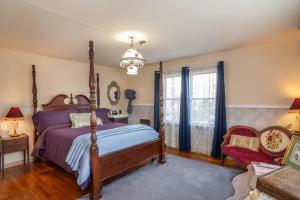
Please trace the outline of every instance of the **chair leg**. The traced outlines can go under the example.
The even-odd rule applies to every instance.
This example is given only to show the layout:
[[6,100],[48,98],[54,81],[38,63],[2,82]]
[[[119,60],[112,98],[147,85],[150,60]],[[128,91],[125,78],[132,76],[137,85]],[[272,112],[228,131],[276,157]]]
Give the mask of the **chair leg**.
[[225,156],[226,155],[222,153],[221,156],[221,165],[224,166]]

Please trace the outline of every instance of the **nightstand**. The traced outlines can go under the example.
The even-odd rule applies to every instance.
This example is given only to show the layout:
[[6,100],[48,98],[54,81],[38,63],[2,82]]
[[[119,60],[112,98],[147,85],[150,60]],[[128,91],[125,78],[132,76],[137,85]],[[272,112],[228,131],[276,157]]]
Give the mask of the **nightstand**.
[[25,162],[29,163],[29,136],[23,133],[24,134],[19,134],[19,136],[17,137],[12,137],[0,138],[0,157],[1,155],[0,164],[0,169],[3,173],[4,175],[4,154],[16,152],[23,151],[24,161],[24,165],[27,163]]
[[128,115],[126,114],[120,114],[116,115],[110,115],[108,116],[110,121],[115,122],[128,124]]

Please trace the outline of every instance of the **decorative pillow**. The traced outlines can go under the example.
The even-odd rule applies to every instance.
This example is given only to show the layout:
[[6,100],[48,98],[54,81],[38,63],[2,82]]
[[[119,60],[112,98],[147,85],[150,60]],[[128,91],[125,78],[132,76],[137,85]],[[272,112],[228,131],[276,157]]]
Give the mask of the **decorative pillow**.
[[233,147],[238,147],[247,149],[258,152],[259,150],[259,138],[257,137],[251,137],[239,135],[231,135],[229,144],[226,146]]
[[[99,119],[100,117],[103,123],[110,122],[110,121],[108,117],[109,109],[105,108],[97,108],[96,111],[96,115]],[[81,108],[83,109],[79,109],[77,110],[81,113],[86,113],[90,112],[90,109],[88,108]]]
[[[89,113],[70,113],[70,117],[72,124],[72,128],[78,128],[86,126],[90,126],[90,118],[91,114]],[[96,118],[97,122],[97,125],[103,125],[103,124],[100,118]]]
[[278,127],[280,128],[267,128],[262,131],[259,138],[259,140],[260,138],[261,148],[264,152],[265,153],[271,156],[279,157],[283,156],[286,150],[290,143],[290,138],[289,131],[282,127]]
[[32,119],[34,123],[37,127],[36,128],[37,133],[40,134],[42,131],[51,126],[63,124],[70,124],[71,126],[70,116],[69,118],[70,113],[72,113],[79,112],[75,109],[69,109],[67,110],[50,112],[46,111],[40,111],[34,114],[32,118]]

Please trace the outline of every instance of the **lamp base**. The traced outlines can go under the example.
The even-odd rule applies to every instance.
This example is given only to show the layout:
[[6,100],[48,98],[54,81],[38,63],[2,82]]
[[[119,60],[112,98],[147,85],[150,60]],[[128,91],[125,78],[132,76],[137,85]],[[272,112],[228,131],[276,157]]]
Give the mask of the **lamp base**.
[[21,135],[15,134],[17,135],[14,134],[9,136],[12,137],[19,137]]
[[13,134],[9,136],[12,137],[19,137],[19,136],[16,131],[16,129],[15,129]]

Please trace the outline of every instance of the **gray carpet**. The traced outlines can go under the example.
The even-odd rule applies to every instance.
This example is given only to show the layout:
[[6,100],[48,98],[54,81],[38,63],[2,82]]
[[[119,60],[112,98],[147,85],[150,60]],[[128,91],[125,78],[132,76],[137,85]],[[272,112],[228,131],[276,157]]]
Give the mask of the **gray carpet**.
[[[233,195],[234,191],[232,184],[233,177],[241,172],[237,170],[230,169],[202,162],[190,160],[175,156],[169,155],[166,164],[162,165],[155,163],[150,164],[109,184],[104,186],[103,191],[103,200],[224,200]],[[82,196],[81,200],[86,199]]]

